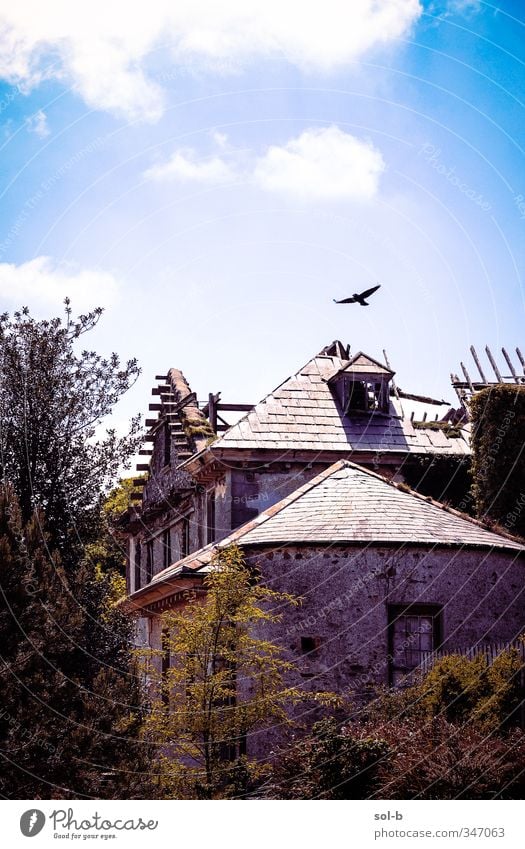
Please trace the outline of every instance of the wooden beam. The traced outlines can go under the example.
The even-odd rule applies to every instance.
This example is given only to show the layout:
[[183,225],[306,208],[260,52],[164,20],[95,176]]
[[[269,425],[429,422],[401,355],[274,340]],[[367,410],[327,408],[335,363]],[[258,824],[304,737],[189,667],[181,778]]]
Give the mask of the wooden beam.
[[133,486],[139,487],[142,487],[146,485],[147,481],[145,478],[137,478],[132,480]]
[[208,417],[210,425],[213,431],[217,433],[217,417],[216,406],[218,398],[218,395],[214,395],[213,393],[209,393],[208,400]]
[[145,426],[148,427],[152,427],[156,426],[159,422],[159,419],[146,419],[145,422]]
[[525,373],[525,360],[519,348],[517,346],[516,351],[517,355],[520,361]]
[[513,378],[516,383],[521,383],[515,371],[514,367],[506,350],[503,346],[502,348],[502,352],[510,371]]
[[460,365],[462,369],[464,375],[471,392],[474,392],[474,388],[471,381],[469,374],[463,362],[461,362]]
[[163,405],[159,403],[150,403],[148,407],[149,411],[161,411],[163,407]]
[[137,453],[141,456],[150,456],[153,454],[153,450],[151,449],[140,449]]
[[471,345],[470,350],[473,358],[476,365],[482,381],[487,384],[487,380],[483,371],[476,351],[473,345]]
[[489,360],[497,379],[500,384],[504,382],[499,371],[496,363],[494,359],[490,350],[488,344],[485,349]]
[[136,465],[136,469],[138,472],[145,471],[149,471],[150,469],[150,464],[148,463],[139,463]]
[[255,405],[251,404],[242,404],[216,403],[216,409],[223,411],[244,412],[251,411]]
[[169,383],[168,375],[166,374],[162,375],[155,375],[155,380],[162,381]]

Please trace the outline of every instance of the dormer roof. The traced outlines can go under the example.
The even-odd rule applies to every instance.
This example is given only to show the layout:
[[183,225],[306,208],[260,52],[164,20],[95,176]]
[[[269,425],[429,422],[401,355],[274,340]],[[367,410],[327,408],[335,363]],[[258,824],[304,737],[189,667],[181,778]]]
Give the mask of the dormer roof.
[[385,378],[391,379],[395,374],[395,372],[368,355],[360,351],[350,359],[350,361],[327,379],[329,383],[335,382],[338,377],[343,374],[348,374],[379,375]]

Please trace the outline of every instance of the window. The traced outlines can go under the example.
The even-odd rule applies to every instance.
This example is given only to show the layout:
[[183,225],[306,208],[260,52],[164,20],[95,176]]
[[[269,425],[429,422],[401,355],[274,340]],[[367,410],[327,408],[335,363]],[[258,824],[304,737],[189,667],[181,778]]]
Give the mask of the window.
[[431,653],[437,649],[441,641],[441,608],[437,605],[410,605],[406,606],[392,605],[389,609],[389,676],[391,684],[396,685],[402,683],[409,684],[411,674]]
[[206,502],[207,530],[207,543],[211,543],[215,540],[216,528],[215,526],[216,522],[216,514],[215,491],[213,490],[207,493]]
[[385,385],[381,382],[377,382],[365,379],[360,380],[345,378],[343,401],[344,414],[347,414],[353,411],[369,412],[378,411],[386,411],[388,407],[388,396]]
[[181,557],[183,558],[189,555],[190,551],[190,520],[187,516],[182,520],[181,537]]
[[163,547],[163,568],[166,568],[170,566],[172,562],[171,541],[171,532],[170,527],[163,532],[163,537],[162,541]]
[[163,434],[163,462],[164,466],[169,465],[171,461],[171,432],[169,423],[166,422],[164,425]]
[[154,550],[153,551],[154,540],[152,539],[146,543],[146,582],[149,583],[153,576]]
[[316,656],[320,645],[320,641],[318,638],[311,636],[302,636],[301,639],[301,651],[303,654],[307,654],[311,656]]
[[141,564],[141,556],[142,548],[141,543],[139,539],[135,540],[134,563],[134,591],[140,589],[142,581]]

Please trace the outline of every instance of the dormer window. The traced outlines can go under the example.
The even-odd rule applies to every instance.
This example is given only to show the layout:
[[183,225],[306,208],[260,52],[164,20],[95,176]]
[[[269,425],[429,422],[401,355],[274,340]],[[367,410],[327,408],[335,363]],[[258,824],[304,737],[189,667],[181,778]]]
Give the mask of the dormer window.
[[358,353],[348,364],[329,379],[329,384],[334,388],[345,416],[362,413],[373,413],[377,412],[387,414],[389,409],[390,382],[394,374],[391,370],[364,354]]

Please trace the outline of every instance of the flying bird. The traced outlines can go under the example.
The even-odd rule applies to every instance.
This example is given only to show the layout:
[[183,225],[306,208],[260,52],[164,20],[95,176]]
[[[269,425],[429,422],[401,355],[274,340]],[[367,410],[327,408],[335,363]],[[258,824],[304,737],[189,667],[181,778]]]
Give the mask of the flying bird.
[[377,285],[359,294],[355,292],[351,297],[341,300],[337,300],[333,299],[334,303],[341,304],[354,303],[358,303],[362,306],[368,306],[369,304],[364,300],[375,292],[380,288],[380,284]]

